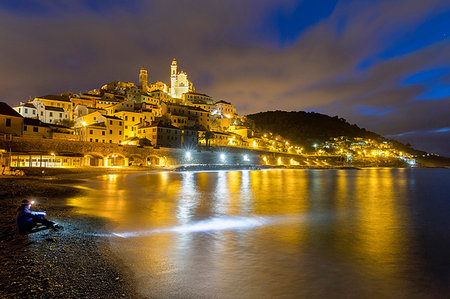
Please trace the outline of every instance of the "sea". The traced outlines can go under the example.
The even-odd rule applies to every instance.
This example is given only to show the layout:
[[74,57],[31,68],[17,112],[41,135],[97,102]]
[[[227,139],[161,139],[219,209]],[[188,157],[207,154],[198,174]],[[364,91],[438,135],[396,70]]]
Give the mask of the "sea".
[[109,246],[120,261],[132,274],[136,290],[143,296],[153,298],[439,298],[450,297],[450,169],[411,169],[372,168],[366,169],[287,169],[165,172],[145,172],[121,174],[106,174],[83,181],[79,186],[87,192],[68,199],[68,203],[79,214],[101,218],[106,224],[103,230],[88,232],[101,238],[107,238]]

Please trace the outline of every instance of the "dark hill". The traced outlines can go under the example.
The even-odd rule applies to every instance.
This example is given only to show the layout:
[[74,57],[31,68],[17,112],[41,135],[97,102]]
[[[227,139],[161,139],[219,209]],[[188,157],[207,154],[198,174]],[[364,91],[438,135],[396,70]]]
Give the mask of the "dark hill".
[[[301,145],[306,148],[310,148],[313,143],[320,143],[335,137],[346,136],[351,138],[360,137],[374,139],[380,141],[388,140],[380,135],[357,126],[357,125],[348,123],[345,119],[337,116],[331,117],[327,115],[313,112],[306,112],[300,111],[296,112],[276,111],[268,111],[247,115],[248,125],[252,127],[258,132],[270,132],[273,134],[279,135],[296,144]],[[407,146],[394,140],[389,140],[396,147],[410,152],[415,151]]]

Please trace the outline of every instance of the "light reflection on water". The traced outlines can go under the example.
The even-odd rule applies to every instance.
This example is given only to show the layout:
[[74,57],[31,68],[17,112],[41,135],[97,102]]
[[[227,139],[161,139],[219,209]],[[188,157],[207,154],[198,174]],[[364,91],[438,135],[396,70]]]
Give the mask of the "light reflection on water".
[[71,199],[68,204],[75,206],[79,212],[110,220],[110,241],[113,249],[134,272],[139,289],[143,295],[154,297],[262,298],[283,296],[288,298],[305,297],[421,297],[450,295],[450,215],[449,191],[450,171],[445,169],[368,169],[364,170],[281,170],[196,172],[105,175],[84,184],[88,195]]

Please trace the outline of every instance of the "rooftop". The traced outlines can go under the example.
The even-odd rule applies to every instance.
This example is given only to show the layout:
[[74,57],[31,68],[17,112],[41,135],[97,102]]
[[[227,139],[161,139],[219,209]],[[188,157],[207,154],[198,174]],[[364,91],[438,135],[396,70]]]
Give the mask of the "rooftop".
[[122,119],[115,116],[103,115],[102,113],[102,116],[108,119],[122,120]]
[[23,118],[22,117],[22,116],[6,103],[2,102],[0,102],[0,115],[6,115],[10,116]]
[[59,101],[70,102],[70,100],[65,97],[64,97],[57,95],[46,95],[37,97],[35,98],[44,99]]
[[64,112],[64,111],[65,110],[60,107],[49,106],[45,106],[45,110],[53,111]]
[[211,96],[205,94],[194,92],[188,92],[184,94],[191,95],[196,95],[203,96],[211,98]]
[[36,108],[32,103],[28,102],[26,103],[22,103],[19,105],[14,107],[23,107],[32,108],[36,109]]
[[45,123],[44,123],[38,119],[30,118],[24,118],[24,125],[39,126],[47,127],[49,126]]
[[227,102],[223,100],[219,100],[221,101],[216,102],[216,104],[224,104],[233,105],[229,102]]

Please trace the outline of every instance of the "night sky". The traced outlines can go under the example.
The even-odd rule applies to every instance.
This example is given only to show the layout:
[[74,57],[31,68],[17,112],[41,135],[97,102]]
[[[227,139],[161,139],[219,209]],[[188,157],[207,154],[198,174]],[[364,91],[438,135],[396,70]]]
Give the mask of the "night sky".
[[38,1],[7,0],[0,2],[0,100],[14,105],[39,95],[60,93],[65,91],[84,92],[115,80],[137,82],[139,67],[144,66],[149,70],[149,80],[169,83],[171,58],[178,60],[180,70],[184,70],[198,91],[234,103],[240,115],[269,110],[306,110],[344,117],[350,122],[388,137],[411,143],[416,148],[450,156],[450,4],[449,0],[362,1],[335,1],[327,0],[295,1],[269,0],[247,1],[145,1],[115,0],[93,1],[86,0]]

